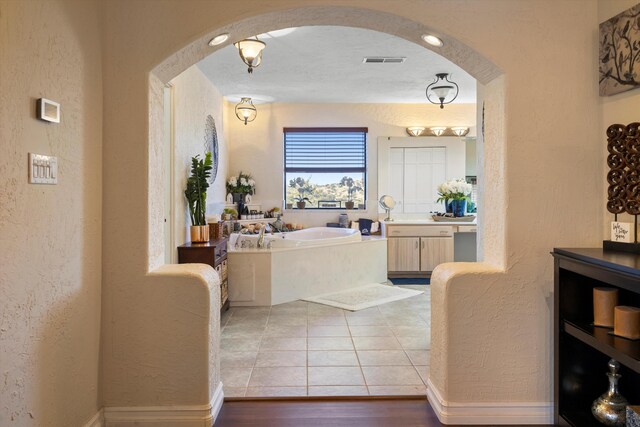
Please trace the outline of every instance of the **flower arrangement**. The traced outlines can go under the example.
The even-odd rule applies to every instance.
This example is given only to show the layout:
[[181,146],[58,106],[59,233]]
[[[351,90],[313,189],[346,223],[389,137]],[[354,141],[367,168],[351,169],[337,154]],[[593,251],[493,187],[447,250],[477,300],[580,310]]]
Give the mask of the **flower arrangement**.
[[353,197],[356,192],[362,190],[360,186],[355,184],[354,180],[352,177],[344,176],[341,180],[339,184],[341,186],[347,186],[348,196],[348,200],[349,202],[353,201]]
[[253,195],[255,192],[255,186],[256,184],[251,175],[240,172],[236,178],[236,176],[232,176],[227,180],[226,187],[228,193],[236,193],[249,194]]
[[439,197],[436,202],[444,202],[446,203],[450,200],[464,200],[469,201],[472,190],[472,185],[468,183],[463,179],[459,179],[455,180],[451,180],[443,183],[439,185],[437,189]]

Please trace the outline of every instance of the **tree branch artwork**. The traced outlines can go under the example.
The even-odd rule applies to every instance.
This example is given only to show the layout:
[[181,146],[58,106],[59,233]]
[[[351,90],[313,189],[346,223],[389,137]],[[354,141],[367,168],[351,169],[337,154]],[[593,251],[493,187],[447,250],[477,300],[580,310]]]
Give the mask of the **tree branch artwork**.
[[637,67],[640,60],[640,4],[631,8],[600,24],[599,31],[600,48],[599,53],[599,87],[601,96],[607,96],[633,89],[640,86],[640,78]]

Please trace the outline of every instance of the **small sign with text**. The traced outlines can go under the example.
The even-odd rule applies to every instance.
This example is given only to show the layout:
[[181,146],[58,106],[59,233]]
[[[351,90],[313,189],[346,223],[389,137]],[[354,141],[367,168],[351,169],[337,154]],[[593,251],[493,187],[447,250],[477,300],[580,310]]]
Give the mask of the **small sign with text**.
[[611,241],[618,242],[632,242],[632,235],[631,231],[632,225],[631,223],[617,222],[611,222]]

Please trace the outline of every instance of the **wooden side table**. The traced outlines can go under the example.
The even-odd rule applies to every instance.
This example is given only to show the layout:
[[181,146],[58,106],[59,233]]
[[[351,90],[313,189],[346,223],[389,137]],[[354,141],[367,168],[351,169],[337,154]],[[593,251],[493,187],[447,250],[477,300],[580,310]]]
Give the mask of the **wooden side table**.
[[228,299],[227,246],[228,238],[224,237],[219,239],[213,240],[203,243],[198,243],[188,242],[178,247],[178,263],[201,263],[211,265],[218,273],[220,278],[221,296],[221,311],[226,311],[229,307],[230,303]]

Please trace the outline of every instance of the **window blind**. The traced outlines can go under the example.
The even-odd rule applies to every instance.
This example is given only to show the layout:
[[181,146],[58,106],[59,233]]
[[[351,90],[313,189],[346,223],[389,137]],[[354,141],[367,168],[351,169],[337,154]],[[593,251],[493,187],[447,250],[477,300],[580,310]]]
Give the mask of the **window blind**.
[[367,128],[284,128],[284,156],[285,172],[366,172],[366,144]]

